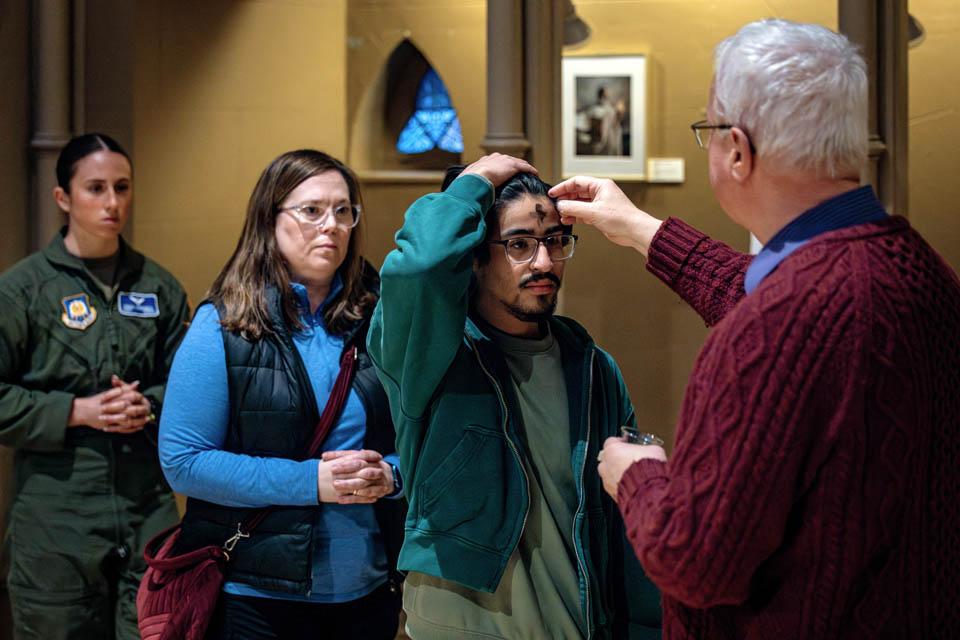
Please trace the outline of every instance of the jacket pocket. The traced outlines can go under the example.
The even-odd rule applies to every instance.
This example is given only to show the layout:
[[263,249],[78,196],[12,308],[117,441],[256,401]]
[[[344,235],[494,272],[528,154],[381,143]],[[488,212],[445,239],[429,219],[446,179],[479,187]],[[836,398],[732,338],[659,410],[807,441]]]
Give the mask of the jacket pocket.
[[416,496],[417,528],[421,530],[454,534],[479,545],[499,550],[509,544],[517,523],[523,517],[520,484],[524,481],[519,476],[513,456],[505,439],[498,433],[477,425],[467,425],[463,430],[461,439],[423,481]]

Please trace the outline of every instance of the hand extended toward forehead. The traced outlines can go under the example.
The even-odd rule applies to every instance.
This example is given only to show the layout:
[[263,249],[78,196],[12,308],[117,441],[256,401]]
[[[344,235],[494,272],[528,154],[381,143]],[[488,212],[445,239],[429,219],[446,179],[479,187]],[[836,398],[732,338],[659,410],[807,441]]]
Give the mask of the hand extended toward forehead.
[[499,153],[494,153],[483,157],[466,167],[460,175],[474,174],[483,176],[489,180],[495,188],[502,184],[518,173],[527,173],[538,174],[537,169],[524,160]]
[[557,200],[562,224],[587,224],[595,227],[614,243],[636,249],[646,256],[651,242],[662,221],[637,208],[612,180],[578,176],[554,186],[548,194]]
[[391,465],[384,461],[380,453],[369,450],[341,450],[324,452],[318,468],[318,494],[321,502],[335,502],[341,504],[371,504],[394,491],[393,471]]

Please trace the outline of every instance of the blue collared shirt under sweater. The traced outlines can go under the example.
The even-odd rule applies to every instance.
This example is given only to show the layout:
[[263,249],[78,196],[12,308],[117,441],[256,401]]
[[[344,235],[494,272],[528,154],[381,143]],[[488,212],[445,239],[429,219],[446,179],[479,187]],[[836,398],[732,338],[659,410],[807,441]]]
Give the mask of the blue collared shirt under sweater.
[[745,276],[744,287],[747,294],[752,293],[767,276],[774,271],[784,259],[818,235],[856,225],[877,222],[887,218],[887,214],[870,186],[864,186],[843,193],[827,200],[803,213],[777,232],[755,257],[749,266]]

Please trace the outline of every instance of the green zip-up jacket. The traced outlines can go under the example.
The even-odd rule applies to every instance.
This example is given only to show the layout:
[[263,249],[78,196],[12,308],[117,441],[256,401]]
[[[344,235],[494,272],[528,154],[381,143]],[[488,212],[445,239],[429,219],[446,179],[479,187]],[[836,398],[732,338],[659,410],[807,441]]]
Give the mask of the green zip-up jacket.
[[[44,250],[30,255],[0,276],[0,444],[26,451],[47,452],[63,450],[67,433],[67,422],[73,399],[111,389],[111,373],[129,382],[140,380],[139,390],[151,400],[156,414],[162,401],[166,377],[177,345],[184,335],[189,317],[186,295],[174,276],[122,242],[116,280],[117,291],[109,300],[85,268],[82,260],[70,254],[64,246],[62,229]],[[153,437],[148,428],[143,437]]]
[[[388,255],[381,271],[382,290],[368,337],[368,347],[390,400],[409,504],[399,568],[437,576],[483,592],[494,592],[522,535],[529,507],[528,480],[522,461],[524,441],[520,433],[519,408],[502,353],[468,316],[474,250],[485,239],[484,215],[493,203],[494,192],[488,181],[468,174],[455,180],[446,192],[426,195],[411,206],[396,237],[397,248]],[[560,346],[568,392],[572,465],[578,496],[573,535],[578,563],[581,603],[590,637],[659,638],[660,596],[642,571],[626,540],[616,505],[604,494],[595,461],[604,439],[618,434],[620,425],[634,425],[633,409],[617,365],[575,321],[555,316],[550,327]]]

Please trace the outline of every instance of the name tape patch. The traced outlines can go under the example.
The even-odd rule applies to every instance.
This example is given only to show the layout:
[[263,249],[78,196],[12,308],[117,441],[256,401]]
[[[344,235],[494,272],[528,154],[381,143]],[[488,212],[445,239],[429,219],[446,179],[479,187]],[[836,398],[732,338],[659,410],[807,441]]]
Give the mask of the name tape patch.
[[159,316],[159,306],[157,294],[152,293],[120,292],[118,296],[118,310],[120,314],[131,317],[148,318],[153,318]]

